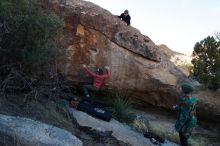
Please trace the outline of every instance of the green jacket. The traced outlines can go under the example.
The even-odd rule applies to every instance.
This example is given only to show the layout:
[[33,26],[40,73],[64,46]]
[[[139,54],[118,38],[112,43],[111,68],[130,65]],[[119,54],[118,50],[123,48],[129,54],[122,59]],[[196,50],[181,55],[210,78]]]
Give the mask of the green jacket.
[[197,123],[196,110],[196,106],[197,100],[196,98],[191,96],[186,95],[179,98],[179,102],[176,108],[178,111],[177,121],[176,122],[175,127],[178,132],[182,132],[183,133],[187,136],[190,136],[193,128],[195,127]]

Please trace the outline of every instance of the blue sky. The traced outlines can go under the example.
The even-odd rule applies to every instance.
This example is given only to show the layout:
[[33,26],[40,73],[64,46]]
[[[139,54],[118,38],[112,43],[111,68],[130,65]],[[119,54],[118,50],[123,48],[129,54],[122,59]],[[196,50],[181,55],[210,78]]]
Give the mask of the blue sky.
[[149,36],[157,45],[161,44],[165,44],[171,49],[175,51],[187,54],[191,53],[196,42],[201,40],[210,35],[214,35],[215,32],[220,32],[220,0],[86,0],[92,2],[111,12],[111,13],[115,15],[119,15],[126,9],[128,9],[131,17],[131,26],[132,26],[140,30],[142,34]]

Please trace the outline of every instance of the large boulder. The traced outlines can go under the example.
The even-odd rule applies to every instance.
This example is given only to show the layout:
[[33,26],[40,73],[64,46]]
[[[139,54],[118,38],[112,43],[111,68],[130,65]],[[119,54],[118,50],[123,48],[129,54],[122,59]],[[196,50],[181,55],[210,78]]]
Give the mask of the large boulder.
[[161,45],[159,45],[159,50],[161,54],[161,56],[165,59],[170,60],[172,62],[181,69],[182,72],[187,76],[191,76],[192,74],[193,64],[191,63],[192,57],[189,55],[184,54],[173,51],[165,45],[163,44]]
[[[128,26],[116,16],[111,14],[110,12],[90,2],[79,0],[42,0],[42,7],[47,11],[59,16],[64,19],[64,25],[62,37],[60,37],[60,44],[66,53],[66,54],[60,63],[60,68],[69,80],[76,82],[85,81],[84,75],[82,71],[82,64],[88,64],[92,69],[97,66],[102,67],[109,64],[112,68],[112,75],[106,82],[104,89],[109,91],[116,90],[129,96],[134,103],[139,106],[145,107],[149,104],[169,109],[171,108],[173,104],[176,104],[179,94],[177,89],[181,83],[186,82],[191,83],[194,87],[199,86],[198,82],[188,79],[181,69],[172,62],[172,57],[180,54],[171,50],[165,46],[157,46],[148,36],[142,35],[140,31],[131,26]],[[209,114],[217,108],[211,104],[210,108],[203,107],[204,104],[200,104],[198,114],[204,119],[216,119],[216,115],[211,115]]]
[[73,145],[77,146],[81,146],[83,145],[81,141],[76,137],[69,132],[67,131],[51,125],[48,125],[44,123],[25,118],[20,117],[8,116],[0,114],[0,145],[13,145],[34,146],[73,146]]
[[63,1],[53,0],[44,0],[42,3],[42,7],[51,12],[64,18],[64,32],[61,38],[61,44],[66,50],[66,55],[63,61],[61,70],[67,75],[70,80],[75,81],[82,81],[82,64],[87,64],[93,66],[99,66],[103,67],[109,64],[112,68],[112,75],[106,82],[106,89],[116,89],[131,97],[133,101],[142,106],[146,106],[146,103],[163,107],[170,108],[172,104],[176,102],[176,98],[178,94],[176,90],[177,85],[186,79],[185,75],[171,62],[162,58],[158,50],[158,46],[148,37],[141,34],[140,31],[131,26],[128,26],[116,16],[111,14],[110,12],[90,2],[79,0],[67,0]]
[[219,124],[220,118],[220,95],[220,90],[215,91],[204,89],[200,89],[199,91],[194,93],[193,96],[197,97],[198,101],[197,109],[199,112],[199,119],[203,119],[201,120],[208,122],[212,121],[213,125],[214,126],[218,126],[216,127],[220,128],[220,122]]

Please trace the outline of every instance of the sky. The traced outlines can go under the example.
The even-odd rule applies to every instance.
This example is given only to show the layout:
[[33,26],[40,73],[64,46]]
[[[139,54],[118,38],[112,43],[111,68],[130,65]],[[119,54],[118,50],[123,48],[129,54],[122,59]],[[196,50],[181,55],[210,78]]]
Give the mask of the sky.
[[195,43],[201,41],[209,35],[214,36],[216,32],[220,32],[220,0],[85,0],[96,4],[109,11],[114,15],[120,15],[127,8],[131,17],[131,25],[141,31],[142,34],[146,35],[152,39],[152,41],[158,45],[163,44],[167,45],[170,49],[178,52],[186,54],[190,54],[193,50]]

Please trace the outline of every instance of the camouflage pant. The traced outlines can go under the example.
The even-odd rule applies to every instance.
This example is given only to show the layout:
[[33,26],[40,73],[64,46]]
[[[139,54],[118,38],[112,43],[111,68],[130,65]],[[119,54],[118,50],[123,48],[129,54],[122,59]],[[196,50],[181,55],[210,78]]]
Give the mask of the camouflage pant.
[[[93,85],[85,85],[83,87],[84,94],[87,98],[95,98],[95,94],[99,89],[93,86]],[[90,92],[93,92],[89,94],[89,90]],[[91,94],[91,95],[90,95]]]

